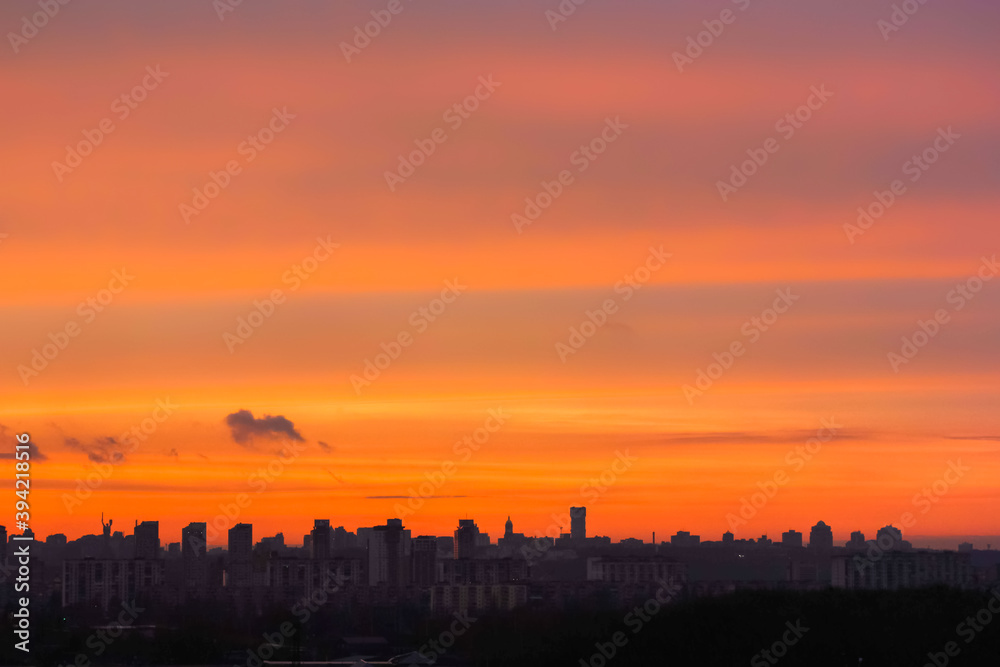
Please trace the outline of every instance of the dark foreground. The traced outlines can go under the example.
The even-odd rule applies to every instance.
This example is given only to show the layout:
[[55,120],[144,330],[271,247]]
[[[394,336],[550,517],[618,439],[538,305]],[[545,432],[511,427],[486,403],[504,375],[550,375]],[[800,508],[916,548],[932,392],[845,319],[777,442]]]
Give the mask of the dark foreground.
[[419,649],[442,665],[538,666],[721,665],[810,665],[893,666],[998,665],[1000,656],[1000,592],[961,591],[941,588],[892,592],[744,592],[716,598],[682,599],[662,607],[653,602],[626,610],[580,608],[561,611],[522,609],[513,612],[428,618],[418,610],[405,608],[356,610],[352,613],[318,613],[298,627],[282,609],[257,619],[241,617],[236,611],[204,604],[166,613],[148,613],[155,621],[112,637],[95,631],[103,620],[54,607],[32,618],[32,655],[26,659],[14,647],[11,609],[3,616],[7,641],[0,651],[0,664],[72,665],[261,665],[260,658],[310,661],[339,658],[360,651],[375,651],[381,659]]

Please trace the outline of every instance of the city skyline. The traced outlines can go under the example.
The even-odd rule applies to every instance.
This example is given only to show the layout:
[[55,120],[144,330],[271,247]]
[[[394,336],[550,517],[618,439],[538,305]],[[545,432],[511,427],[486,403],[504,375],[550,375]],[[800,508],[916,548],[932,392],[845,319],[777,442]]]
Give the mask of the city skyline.
[[996,326],[1000,301],[995,170],[1000,94],[994,86],[997,6],[968,0],[894,16],[893,2],[719,3],[571,3],[571,15],[526,1],[426,4],[401,0],[398,10],[305,0],[297,8],[195,2],[62,4],[54,16],[21,0],[0,5],[6,40],[0,71],[10,99],[0,118],[11,131],[0,166],[4,203],[0,224],[0,449],[9,454],[17,433],[31,436],[31,526],[40,533],[89,534],[102,510],[126,521],[155,516],[173,534],[192,517],[212,518],[245,493],[244,513],[263,531],[307,533],[317,507],[348,526],[374,526],[395,515],[419,533],[443,533],[465,514],[498,533],[510,514],[521,532],[541,534],[564,507],[588,506],[591,530],[617,539],[675,534],[774,536],[825,520],[843,543],[856,528],[901,525],[928,543],[1000,543],[1000,477]]
[[[802,547],[811,545],[811,530],[819,525],[828,526],[821,518],[812,526],[787,526],[780,531],[759,533],[726,531],[714,537],[678,528],[673,533],[661,532],[660,539],[653,541],[657,531],[617,538],[597,533],[585,527],[581,528],[587,538],[609,539],[611,545],[637,542],[653,546],[671,543],[672,538],[694,536],[695,544],[707,542],[724,542],[727,532],[738,542],[753,542],[763,537],[777,543],[785,541],[786,536],[797,533]],[[833,546],[847,546],[859,535],[873,538],[876,534],[887,528],[896,528],[915,549],[956,550],[963,542],[981,550],[1000,548],[1000,540],[993,542],[999,536],[927,536],[909,532],[892,522],[876,528],[859,526],[839,530],[830,525]],[[169,531],[160,532],[161,521],[157,519],[136,520],[131,534],[120,528],[114,531],[125,537],[135,536],[136,549],[140,550],[138,536],[144,527],[155,532],[161,551],[169,544],[182,544],[184,531],[195,525],[205,524],[207,548],[229,548],[229,531],[239,527],[255,527],[253,517],[239,516],[231,521],[192,521],[173,532],[179,537],[175,542],[163,538]],[[329,519],[312,519],[312,526],[305,525],[304,530],[288,529],[269,535],[260,535],[257,541],[282,536],[285,544],[291,547],[309,547],[308,539],[322,521],[328,530],[345,530],[353,534],[373,526],[335,526],[336,521]],[[528,539],[568,537],[573,535],[571,514],[554,512],[546,533],[519,532],[515,534]],[[522,528],[509,515],[504,523],[504,530],[491,531],[485,528],[486,524],[473,518],[457,518],[453,520],[458,529],[468,521],[477,529],[477,534],[489,537],[492,545],[508,534],[508,523],[512,529]],[[388,517],[384,520],[400,520],[404,528],[416,538],[421,536],[450,537],[456,528],[439,533],[411,529],[402,519]],[[82,533],[75,536],[58,533],[35,534],[35,539],[44,542],[47,537],[58,535],[70,540],[96,536],[98,533]],[[568,519],[567,525],[560,525],[557,535],[553,530],[557,519]],[[2,526],[5,535],[15,535]]]
[[1000,3],[981,0],[744,0],[692,1],[482,0],[169,0],[3,0],[0,4],[0,287],[0,457],[11,504],[0,520],[0,617],[10,642],[0,646],[0,665],[375,665],[644,667],[653,664],[821,666],[993,664],[1000,651],[1000,268],[1000,86]]

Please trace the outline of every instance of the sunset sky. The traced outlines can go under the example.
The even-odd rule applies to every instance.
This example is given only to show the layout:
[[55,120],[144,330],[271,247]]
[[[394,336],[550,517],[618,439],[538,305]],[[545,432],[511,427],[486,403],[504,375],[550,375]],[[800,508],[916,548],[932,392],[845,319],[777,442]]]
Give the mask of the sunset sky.
[[[403,523],[415,534],[448,534],[467,516],[496,539],[510,514],[517,532],[542,535],[570,505],[587,505],[589,534],[662,539],[681,529],[717,540],[753,493],[782,470],[788,481],[734,532],[742,539],[829,523],[838,541],[915,515],[904,535],[1000,542],[1000,265],[998,4],[978,0],[924,4],[893,31],[891,1],[586,2],[558,21],[558,2],[400,1],[388,24],[359,49],[355,30],[394,3],[245,2],[225,12],[205,1],[68,3],[29,38],[16,37],[39,4],[19,0],[0,4],[0,86],[5,102],[0,108],[0,425],[11,487],[14,433],[33,436],[31,525],[37,535],[97,533],[102,512],[129,534],[135,520],[159,520],[161,542],[175,542],[189,521],[211,521],[242,492],[252,501],[222,527],[252,521],[255,539],[280,532],[296,544],[319,517],[350,529],[384,523],[431,474],[452,471]],[[475,451],[454,446],[499,411],[506,419]],[[707,23],[723,29],[689,63],[677,58]],[[800,466],[795,450],[832,422],[836,433]],[[405,179],[385,176],[421,145],[435,148]],[[721,187],[753,154],[767,158],[734,192]],[[626,451],[635,461],[601,491],[591,484]],[[715,380],[695,382],[736,343],[744,350]],[[402,336],[398,357],[362,382],[367,365]],[[292,445],[298,453],[260,488],[260,472]],[[877,193],[892,205],[861,230],[858,207],[872,208]],[[530,224],[518,224],[529,198],[548,204]],[[921,320],[932,335],[903,355]],[[99,480],[86,498],[76,490],[89,473]],[[780,122],[811,101],[807,121]],[[122,438],[135,426],[145,440]]]

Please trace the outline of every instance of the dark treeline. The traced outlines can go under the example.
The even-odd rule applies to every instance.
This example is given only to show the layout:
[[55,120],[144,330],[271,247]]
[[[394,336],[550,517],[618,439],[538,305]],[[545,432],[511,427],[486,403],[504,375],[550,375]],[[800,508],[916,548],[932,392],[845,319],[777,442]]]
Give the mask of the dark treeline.
[[[266,635],[282,645],[271,659],[326,659],[344,656],[343,636],[380,636],[388,639],[384,657],[420,648],[433,641],[449,645],[437,664],[488,666],[525,666],[734,665],[913,665],[934,664],[928,654],[935,654],[938,665],[996,665],[1000,655],[1000,618],[987,607],[993,596],[980,592],[937,588],[894,592],[858,592],[834,590],[815,592],[743,592],[715,598],[681,599],[659,609],[652,603],[645,611],[609,609],[598,602],[560,611],[525,608],[501,614],[471,614],[469,628],[453,639],[446,636],[455,619],[452,615],[432,618],[415,607],[340,609],[320,608],[302,624],[288,609],[274,609],[257,618],[241,614],[230,605],[210,601],[164,610],[145,608],[139,621],[143,626],[106,642],[94,627],[113,621],[121,606],[106,616],[93,609],[37,605],[31,619],[31,657],[24,657],[8,640],[0,650],[0,663],[37,665],[200,664],[254,665]],[[13,637],[10,605],[3,616],[7,637]],[[279,634],[283,623],[294,630],[284,638]]]

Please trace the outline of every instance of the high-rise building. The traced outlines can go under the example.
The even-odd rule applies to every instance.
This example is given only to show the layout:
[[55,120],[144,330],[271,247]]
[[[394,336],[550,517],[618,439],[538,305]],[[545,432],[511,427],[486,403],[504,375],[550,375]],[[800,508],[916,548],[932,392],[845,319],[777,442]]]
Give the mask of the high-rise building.
[[59,533],[53,534],[46,537],[45,541],[46,547],[56,547],[54,548],[65,547],[67,544],[67,538],[65,534]]
[[207,524],[203,522],[193,522],[182,529],[181,553],[183,564],[183,573],[185,586],[199,594],[204,593],[207,585],[207,560],[206,556],[207,538]]
[[412,551],[413,576],[412,583],[419,586],[431,586],[437,583],[437,538],[433,536],[419,536],[413,540]]
[[335,551],[353,548],[357,546],[358,539],[355,533],[346,530],[342,525],[334,529],[332,537],[332,547]]
[[867,548],[867,544],[865,540],[864,533],[860,531],[852,531],[850,541],[846,544],[847,548],[854,550],[863,550]]
[[479,532],[478,528],[472,519],[460,519],[458,528],[454,532],[454,558],[458,559],[463,558],[471,558],[475,557]]
[[678,531],[675,535],[671,536],[670,540],[671,546],[684,547],[696,547],[700,545],[700,535],[692,535],[687,531]]
[[803,543],[803,537],[802,533],[791,528],[789,531],[782,533],[782,539],[781,544],[786,547],[802,547]]
[[135,559],[153,560],[159,557],[160,542],[158,532],[158,521],[144,521],[141,523],[137,523],[134,529]]
[[909,542],[904,541],[901,530],[891,525],[887,525],[879,529],[876,536],[876,543],[882,551],[891,550],[909,550],[911,546]]
[[586,539],[586,507],[570,507],[571,527],[570,535],[573,541],[582,541]]
[[314,527],[310,533],[310,554],[313,559],[328,559],[331,555],[332,531],[329,520],[325,519],[316,519],[314,522]]
[[251,565],[251,560],[253,545],[252,524],[239,523],[228,530],[228,549],[227,586],[238,587],[250,586],[252,582]]
[[182,539],[181,544],[182,556],[189,559],[194,558],[204,558],[206,554],[207,538],[207,524],[204,522],[193,522],[182,529]]
[[7,531],[5,526],[0,526],[0,564],[6,565],[7,561],[7,546],[8,544]]
[[827,525],[824,521],[820,521],[810,530],[809,548],[812,549],[827,551],[832,550],[833,546],[833,539],[832,528]]
[[504,537],[509,539],[509,538],[513,537],[513,524],[509,515],[505,525],[505,530]]
[[262,552],[268,557],[274,553],[281,554],[285,552],[286,547],[283,533],[278,533],[274,536],[261,538],[259,545]]
[[832,585],[836,588],[882,590],[893,590],[941,585],[957,588],[967,588],[972,586],[975,580],[975,570],[971,563],[971,554],[948,551],[941,552],[888,550],[881,553],[877,560],[866,560],[863,567],[858,567],[858,554],[834,556],[832,560]]
[[[393,586],[407,585],[411,571],[410,556],[410,531],[403,528],[402,519],[387,519],[386,525],[374,527],[364,533],[368,550],[369,570],[369,585],[385,584]],[[363,530],[359,529],[359,535]]]

